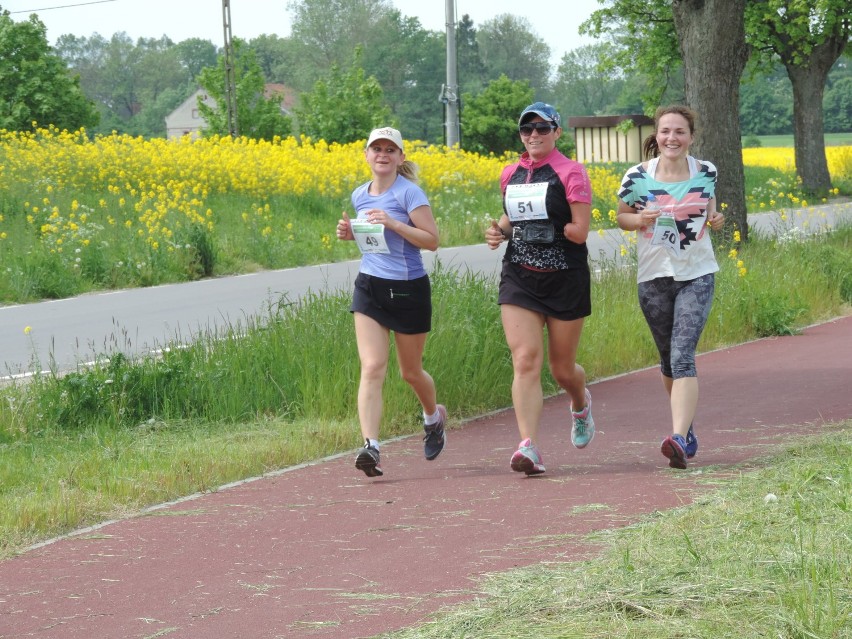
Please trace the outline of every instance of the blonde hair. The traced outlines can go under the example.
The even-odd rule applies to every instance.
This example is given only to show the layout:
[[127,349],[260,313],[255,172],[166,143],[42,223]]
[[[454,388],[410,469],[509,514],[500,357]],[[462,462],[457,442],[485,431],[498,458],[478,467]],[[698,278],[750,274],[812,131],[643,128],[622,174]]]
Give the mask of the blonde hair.
[[415,183],[419,183],[419,167],[413,162],[409,160],[404,160],[402,164],[398,167],[397,173],[402,176]]
[[676,114],[680,115],[687,120],[691,135],[695,135],[696,129],[697,113],[688,107],[683,105],[669,105],[671,106],[658,107],[654,116],[654,131],[644,141],[642,147],[643,159],[651,159],[658,156],[660,152],[656,139],[658,123],[661,118],[665,115],[672,114]]

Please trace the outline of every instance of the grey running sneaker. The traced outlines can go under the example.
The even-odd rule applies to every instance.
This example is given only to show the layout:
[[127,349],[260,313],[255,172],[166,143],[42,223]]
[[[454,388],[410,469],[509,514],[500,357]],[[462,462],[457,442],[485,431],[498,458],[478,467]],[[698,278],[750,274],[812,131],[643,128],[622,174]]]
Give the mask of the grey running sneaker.
[[511,469],[516,472],[524,472],[527,476],[541,474],[545,472],[545,467],[540,453],[535,445],[528,438],[520,442],[517,450],[512,456],[510,462]]
[[361,449],[356,457],[355,464],[357,469],[362,471],[369,477],[383,476],[383,472],[380,466],[380,454],[378,449],[370,446],[369,441],[365,441],[365,446]]
[[445,426],[447,421],[447,413],[446,408],[442,405],[438,404],[437,409],[440,415],[439,421],[432,425],[424,425],[425,434],[423,438],[424,444],[424,455],[427,460],[434,460],[442,451],[446,442]]
[[587,387],[585,391],[586,407],[580,412],[574,412],[572,409],[572,423],[571,440],[573,445],[579,449],[586,447],[593,439],[595,432],[595,426],[591,411],[592,402],[590,392]]

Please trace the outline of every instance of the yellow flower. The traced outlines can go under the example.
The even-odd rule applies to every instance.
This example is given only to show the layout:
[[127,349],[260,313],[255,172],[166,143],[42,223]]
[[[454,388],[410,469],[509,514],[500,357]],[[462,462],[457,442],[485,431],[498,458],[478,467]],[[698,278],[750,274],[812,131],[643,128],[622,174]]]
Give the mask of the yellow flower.
[[738,252],[736,248],[734,248],[729,251],[728,257],[729,255],[729,258],[733,259],[737,258]]
[[733,236],[733,241],[739,243],[741,240],[740,230],[735,230]]
[[28,335],[31,333],[32,329],[32,327],[30,326],[26,326],[24,329],[24,334]]

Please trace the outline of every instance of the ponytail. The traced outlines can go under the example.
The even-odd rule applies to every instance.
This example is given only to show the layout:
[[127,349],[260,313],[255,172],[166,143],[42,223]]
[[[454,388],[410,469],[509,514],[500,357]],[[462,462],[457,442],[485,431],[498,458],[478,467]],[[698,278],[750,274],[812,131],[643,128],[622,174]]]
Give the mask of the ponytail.
[[411,161],[405,159],[398,169],[397,173],[402,176],[415,183],[419,183],[419,169],[417,165]]

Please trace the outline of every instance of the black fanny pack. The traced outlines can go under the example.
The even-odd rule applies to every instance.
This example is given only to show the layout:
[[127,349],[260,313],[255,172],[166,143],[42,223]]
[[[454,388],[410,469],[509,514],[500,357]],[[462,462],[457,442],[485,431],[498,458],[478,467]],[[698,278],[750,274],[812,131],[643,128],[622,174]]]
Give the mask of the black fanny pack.
[[541,223],[535,222],[530,222],[521,228],[513,227],[513,239],[519,239],[527,243],[540,244],[552,244],[555,239],[555,231],[552,223],[548,222]]

